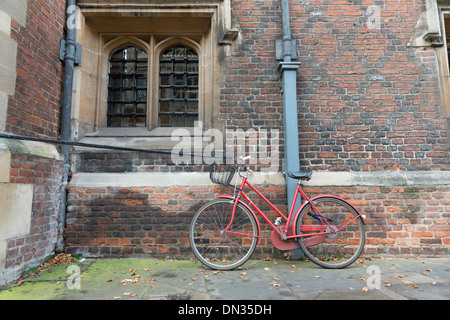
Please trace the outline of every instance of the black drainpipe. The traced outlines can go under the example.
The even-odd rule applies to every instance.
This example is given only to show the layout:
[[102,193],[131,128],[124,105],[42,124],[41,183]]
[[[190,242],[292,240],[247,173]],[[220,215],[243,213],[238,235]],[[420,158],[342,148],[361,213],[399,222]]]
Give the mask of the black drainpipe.
[[[76,28],[75,30],[76,0],[67,0],[67,13],[66,40],[61,40],[61,51],[60,58],[64,61],[65,65],[63,91],[63,97],[61,115],[61,141],[69,141],[71,132],[71,118],[72,96],[74,73],[74,68],[77,61],[77,46],[75,36]],[[59,215],[60,219],[60,232],[58,240],[57,249],[62,250],[64,246],[64,231],[66,224],[67,190],[69,180],[70,164],[70,160],[69,145],[62,144],[61,147],[61,153],[63,157],[63,177],[61,189],[61,203]]]
[[[280,61],[279,68],[282,75],[283,109],[284,145],[284,151],[285,155],[284,162],[284,167],[286,182],[287,200],[288,208],[290,208],[296,189],[297,181],[287,176],[287,172],[293,172],[300,171],[299,164],[299,141],[297,95],[297,71],[301,63],[293,60],[297,59],[296,46],[296,41],[292,38],[291,33],[290,15],[289,0],[280,0],[281,4],[282,21],[283,39],[278,42],[277,56]],[[293,259],[300,259],[303,255],[303,251],[299,249],[290,251]],[[295,210],[300,206],[301,199],[297,199]]]

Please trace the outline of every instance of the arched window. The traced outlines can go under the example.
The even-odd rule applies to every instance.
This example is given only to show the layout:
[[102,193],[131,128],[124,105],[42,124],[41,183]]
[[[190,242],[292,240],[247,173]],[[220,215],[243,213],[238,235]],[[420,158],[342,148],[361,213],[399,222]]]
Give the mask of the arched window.
[[147,115],[147,84],[148,62],[148,56],[145,51],[132,45],[128,45],[114,52],[109,61],[108,105],[107,114],[107,127],[145,127]]
[[159,74],[160,78],[159,99],[159,126],[164,127],[193,127],[199,116],[199,58],[197,52],[191,48],[183,45],[177,45],[162,51],[160,58],[160,67]]

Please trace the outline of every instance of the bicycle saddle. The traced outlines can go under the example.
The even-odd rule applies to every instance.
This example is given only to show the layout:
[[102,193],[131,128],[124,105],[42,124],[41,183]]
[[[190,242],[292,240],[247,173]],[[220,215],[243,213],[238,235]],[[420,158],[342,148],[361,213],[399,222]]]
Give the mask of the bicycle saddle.
[[311,179],[312,173],[312,171],[307,171],[305,172],[288,172],[288,176],[295,179],[303,180],[307,180]]

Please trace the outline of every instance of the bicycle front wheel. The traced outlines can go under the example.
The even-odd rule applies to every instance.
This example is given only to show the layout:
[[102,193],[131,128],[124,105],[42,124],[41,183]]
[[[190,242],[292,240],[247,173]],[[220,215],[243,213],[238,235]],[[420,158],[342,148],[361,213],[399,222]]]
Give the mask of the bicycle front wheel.
[[234,200],[228,199],[218,199],[205,204],[194,216],[189,229],[189,242],[194,254],[199,261],[207,267],[218,270],[232,270],[242,265],[250,258],[254,251],[259,237],[256,220],[252,213],[243,205],[239,203],[236,208],[234,219],[230,228],[224,232],[230,223],[233,214]]
[[[365,230],[363,221],[358,212],[348,203],[341,199],[324,196],[313,199],[313,203],[320,213],[318,213],[312,208],[311,204],[307,204],[300,213],[296,223],[296,230],[298,235],[302,235],[315,234],[315,235],[299,237],[298,241],[302,250],[311,261],[322,267],[335,269],[347,267],[358,259],[363,250],[365,242]],[[325,218],[328,223],[324,222]]]

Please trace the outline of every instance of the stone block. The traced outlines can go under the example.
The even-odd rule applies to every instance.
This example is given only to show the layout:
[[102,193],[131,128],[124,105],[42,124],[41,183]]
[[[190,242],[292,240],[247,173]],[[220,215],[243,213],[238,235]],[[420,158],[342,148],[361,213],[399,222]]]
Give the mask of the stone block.
[[33,193],[33,185],[27,184],[22,184],[0,183],[0,241],[15,237],[26,235],[30,233]]

